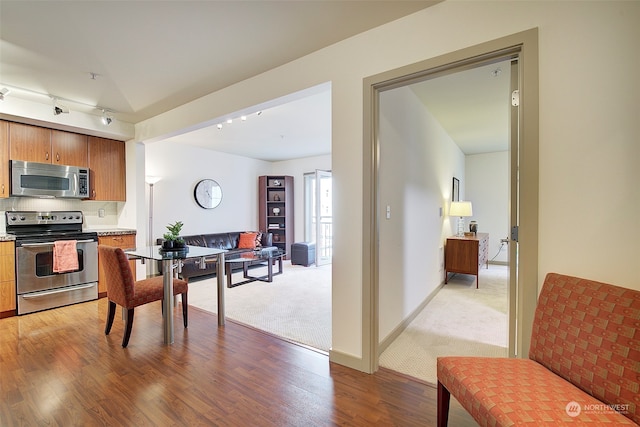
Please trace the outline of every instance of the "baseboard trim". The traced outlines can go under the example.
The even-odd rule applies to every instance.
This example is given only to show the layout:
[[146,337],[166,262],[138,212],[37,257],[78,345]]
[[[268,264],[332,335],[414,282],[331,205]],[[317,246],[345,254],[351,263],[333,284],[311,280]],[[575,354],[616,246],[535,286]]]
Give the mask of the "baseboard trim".
[[423,301],[418,307],[414,310],[397,326],[392,330],[390,334],[381,341],[378,347],[378,357],[383,353],[392,342],[398,338],[401,334],[417,316],[426,306],[437,294],[440,289],[444,286],[444,282],[441,282]]
[[329,354],[329,360],[330,362],[345,366],[352,369],[367,373],[371,373],[364,366],[364,362],[362,358],[352,355],[340,352],[330,349]]

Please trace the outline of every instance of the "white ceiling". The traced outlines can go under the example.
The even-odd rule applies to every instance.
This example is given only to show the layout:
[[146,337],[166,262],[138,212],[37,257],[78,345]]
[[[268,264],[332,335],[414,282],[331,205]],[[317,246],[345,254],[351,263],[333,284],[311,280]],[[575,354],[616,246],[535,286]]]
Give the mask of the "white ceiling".
[[[438,1],[193,1],[62,1],[0,0],[0,86],[11,90],[6,99],[14,96],[51,104],[50,96],[56,97],[71,110],[99,115],[101,107],[111,111],[115,119],[133,123],[143,120],[367,30],[433,5]],[[313,156],[330,152],[331,125],[330,104],[330,86],[326,84],[273,102],[266,106],[257,106],[255,111],[229,112],[236,120],[222,129],[206,128],[172,138],[177,142],[268,160]],[[453,77],[424,82],[425,88],[413,88],[457,143],[468,140],[471,132],[494,142],[504,138],[489,134],[490,110],[473,92],[484,85],[477,81],[453,96],[447,86],[461,87],[466,80]],[[260,115],[250,114],[244,122],[237,121],[240,113],[254,113],[259,109],[264,112]]]

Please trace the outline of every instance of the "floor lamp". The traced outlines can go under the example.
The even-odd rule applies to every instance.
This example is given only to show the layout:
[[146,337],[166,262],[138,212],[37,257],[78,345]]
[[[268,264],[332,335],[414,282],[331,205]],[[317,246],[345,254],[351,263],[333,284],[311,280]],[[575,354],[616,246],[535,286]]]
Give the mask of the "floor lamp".
[[[153,246],[153,208],[154,204],[153,199],[154,185],[162,179],[160,177],[152,176],[148,176],[144,179],[149,186],[149,218],[148,223],[149,229],[148,242],[149,246]],[[149,265],[150,273],[153,274],[153,263],[150,262]]]

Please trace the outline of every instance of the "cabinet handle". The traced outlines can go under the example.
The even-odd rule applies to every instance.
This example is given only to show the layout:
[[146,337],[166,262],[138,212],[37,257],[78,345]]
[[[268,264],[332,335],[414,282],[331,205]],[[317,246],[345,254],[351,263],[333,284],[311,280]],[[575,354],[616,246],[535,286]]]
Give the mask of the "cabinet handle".
[[0,194],[4,194],[5,190],[5,186],[6,185],[2,184],[2,193]]
[[49,152],[46,152],[45,156],[45,160],[49,160]]
[[60,157],[59,153],[56,153],[56,162],[59,162],[60,161]]

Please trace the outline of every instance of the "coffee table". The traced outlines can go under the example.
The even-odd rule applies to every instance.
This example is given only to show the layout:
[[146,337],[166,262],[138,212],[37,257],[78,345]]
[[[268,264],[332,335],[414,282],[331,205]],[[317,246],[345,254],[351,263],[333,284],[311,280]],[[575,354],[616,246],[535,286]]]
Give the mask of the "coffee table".
[[[227,287],[230,288],[257,281],[268,282],[273,282],[273,276],[283,273],[282,261],[287,253],[281,250],[273,250],[271,251],[262,251],[246,252],[241,254],[237,257],[231,258],[225,258],[227,282]],[[262,276],[250,276],[247,267],[256,265],[267,266],[267,274]],[[236,283],[232,283],[232,276],[234,265],[242,264],[243,274],[244,281]],[[273,272],[273,264],[277,261],[278,267],[278,272]]]

